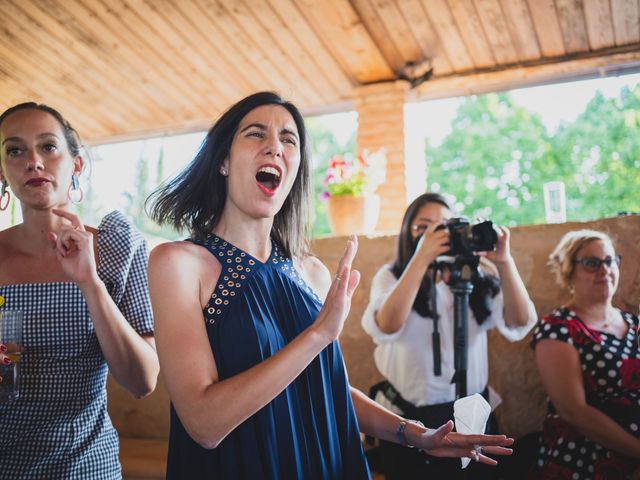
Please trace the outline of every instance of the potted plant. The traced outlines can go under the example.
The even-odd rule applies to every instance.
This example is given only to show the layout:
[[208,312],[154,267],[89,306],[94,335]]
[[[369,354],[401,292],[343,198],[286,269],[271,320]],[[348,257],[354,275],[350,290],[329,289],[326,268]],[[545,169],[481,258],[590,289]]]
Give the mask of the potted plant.
[[382,149],[372,153],[364,150],[354,156],[350,154],[336,155],[331,158],[325,179],[326,191],[322,194],[327,203],[327,210],[330,226],[334,235],[364,234],[371,233],[375,230],[380,210],[380,197],[374,193],[378,186],[385,180],[386,156]]

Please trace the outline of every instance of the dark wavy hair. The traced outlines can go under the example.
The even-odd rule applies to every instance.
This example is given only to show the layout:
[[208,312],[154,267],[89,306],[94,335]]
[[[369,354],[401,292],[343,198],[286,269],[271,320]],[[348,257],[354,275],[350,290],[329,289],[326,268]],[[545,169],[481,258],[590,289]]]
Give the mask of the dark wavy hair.
[[169,224],[179,231],[189,231],[193,238],[203,239],[210,234],[219,221],[227,198],[227,185],[224,177],[220,172],[220,167],[229,155],[233,139],[242,119],[255,108],[266,105],[277,105],[286,109],[292,116],[299,134],[301,162],[293,186],[281,208],[275,216],[271,232],[272,237],[289,257],[300,257],[308,254],[307,233],[309,229],[310,173],[307,137],[303,118],[296,106],[272,92],[258,92],[239,101],[222,114],[209,131],[193,161],[174,178],[164,183],[150,195],[146,202],[150,217],[160,224]]
[[77,132],[63,116],[55,109],[47,105],[34,102],[24,102],[11,107],[4,111],[0,116],[0,128],[6,118],[17,111],[32,109],[33,110],[39,110],[47,113],[53,116],[61,126],[70,152],[73,157],[79,156],[82,146],[79,134]]
[[[418,213],[426,204],[433,203],[439,204],[451,210],[446,198],[439,193],[427,192],[416,198],[408,207],[404,215],[397,243],[397,255],[390,269],[397,278],[401,276],[414,254],[418,242],[413,239],[411,233],[411,226]],[[469,304],[478,324],[482,324],[490,315],[489,299],[495,297],[500,289],[500,280],[495,276],[486,274],[479,269],[472,283],[474,287],[469,299]],[[433,284],[432,275],[431,266],[422,280],[412,307],[421,317],[433,317],[431,306],[431,291]]]

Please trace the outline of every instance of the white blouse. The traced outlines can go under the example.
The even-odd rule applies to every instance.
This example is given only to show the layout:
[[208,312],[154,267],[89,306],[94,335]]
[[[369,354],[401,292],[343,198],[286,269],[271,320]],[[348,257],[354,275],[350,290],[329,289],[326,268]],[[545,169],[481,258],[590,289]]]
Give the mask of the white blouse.
[[[412,309],[403,327],[392,334],[383,333],[376,323],[375,314],[398,281],[388,264],[378,271],[372,282],[370,300],[362,319],[362,327],[373,339],[376,344],[374,358],[377,368],[400,393],[404,399],[419,407],[447,402],[455,400],[455,384],[450,383],[454,373],[454,297],[448,285],[443,282],[436,283],[436,296],[441,346],[442,376],[434,376],[432,344],[433,321],[420,315]],[[503,316],[503,298],[501,290],[490,302],[491,315],[479,326],[470,308],[468,318],[468,355],[467,386],[468,394],[481,393],[488,384],[488,360],[487,331],[495,327],[510,341],[522,340],[538,320],[533,304],[529,299],[529,319],[525,326],[511,328],[506,325]]]

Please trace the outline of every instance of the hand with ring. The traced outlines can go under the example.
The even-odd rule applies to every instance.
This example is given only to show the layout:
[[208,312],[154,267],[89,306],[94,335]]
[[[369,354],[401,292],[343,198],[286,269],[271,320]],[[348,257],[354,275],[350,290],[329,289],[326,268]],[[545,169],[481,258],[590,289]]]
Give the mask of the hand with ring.
[[316,332],[320,334],[321,338],[328,344],[337,339],[342,330],[351,305],[351,299],[360,279],[360,275],[358,271],[352,269],[352,264],[356,254],[358,245],[357,237],[354,235],[349,238],[347,243],[347,247],[339,262],[337,270],[333,281],[329,282],[330,276],[326,274],[328,290],[323,306],[318,315],[312,327]]
[[420,448],[430,455],[441,457],[467,457],[484,464],[491,465],[496,465],[497,461],[484,454],[497,455],[510,455],[514,452],[509,448],[515,440],[504,435],[465,434],[453,432],[453,422],[449,421],[436,430],[429,429],[420,436],[419,441],[414,444],[416,448]]

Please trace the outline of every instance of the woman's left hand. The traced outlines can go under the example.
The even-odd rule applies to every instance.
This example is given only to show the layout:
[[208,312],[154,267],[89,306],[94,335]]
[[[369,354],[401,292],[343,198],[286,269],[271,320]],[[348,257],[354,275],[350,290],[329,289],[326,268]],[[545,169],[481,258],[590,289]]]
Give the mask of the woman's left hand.
[[508,228],[504,226],[500,226],[498,229],[498,234],[495,251],[483,252],[479,252],[479,255],[484,256],[495,264],[505,263],[511,259],[510,246],[510,232]]
[[94,255],[93,240],[93,234],[86,231],[78,216],[74,214],[63,210],[53,209],[52,211],[55,215],[67,219],[71,225],[64,225],[56,232],[48,232],[48,239],[52,247],[56,250],[56,255],[64,271],[75,283],[80,284],[93,281],[97,278],[96,263]]
[[490,465],[497,465],[496,461],[485,454],[496,455],[511,455],[513,452],[511,448],[506,448],[513,444],[514,440],[503,435],[464,434],[452,432],[454,421],[450,421],[435,430],[429,429],[420,436],[415,446],[430,455],[441,457],[469,457],[476,461]]

